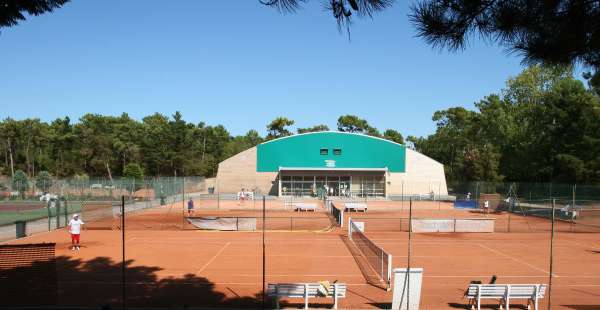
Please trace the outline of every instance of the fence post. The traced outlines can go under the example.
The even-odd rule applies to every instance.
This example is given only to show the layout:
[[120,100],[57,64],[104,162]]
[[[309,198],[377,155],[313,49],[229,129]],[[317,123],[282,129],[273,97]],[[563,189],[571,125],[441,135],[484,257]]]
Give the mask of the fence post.
[[262,297],[262,309],[264,310],[265,308],[266,288],[265,290],[266,276],[266,263],[265,258],[266,260],[265,245],[265,219],[266,215],[265,211],[266,205],[265,197],[263,194],[262,204],[263,210],[262,215],[263,219],[262,232]]
[[551,229],[550,250],[550,256],[549,277],[548,302],[548,310],[551,310],[552,294],[552,290],[553,268],[553,241],[554,237],[555,213],[555,199],[552,199],[552,218]]
[[[185,175],[182,179],[182,208],[185,215],[186,204],[185,197]],[[185,220],[183,216],[182,218],[182,229],[183,229],[185,225]]]
[[[576,200],[576,184],[573,185],[572,194],[572,205],[570,219],[571,225],[571,232],[573,232],[575,227],[575,220],[573,215],[576,210],[576,204],[575,206]],[[567,212],[569,211],[568,209]]]
[[412,197],[409,201],[409,224],[408,243],[407,264],[407,277],[408,275],[407,282],[407,309],[410,309],[410,270],[411,266],[412,246]]
[[121,266],[122,278],[122,308],[126,310],[126,272],[125,249],[125,197],[123,194],[121,197],[121,220],[122,254],[122,262]]
[[68,222],[68,200],[66,197],[64,200],[64,212],[65,226],[67,226]]
[[401,208],[403,211],[404,203],[404,179],[401,184],[401,195],[402,199],[401,202]]
[[50,201],[46,202],[46,206],[48,217],[48,231],[52,230],[51,229],[51,224],[52,216],[49,202]]
[[511,231],[511,214],[513,211],[513,202],[512,198],[509,198],[509,204],[508,221],[508,233],[512,232]]
[[441,201],[440,197],[441,187],[441,183],[438,182],[438,199],[437,197],[438,201],[438,211],[441,210]]

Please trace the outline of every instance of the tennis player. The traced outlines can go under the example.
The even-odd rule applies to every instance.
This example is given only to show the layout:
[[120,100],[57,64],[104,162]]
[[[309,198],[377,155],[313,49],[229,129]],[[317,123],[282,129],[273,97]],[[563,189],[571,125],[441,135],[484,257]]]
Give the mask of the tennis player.
[[194,203],[192,199],[193,198],[190,198],[187,205],[188,212],[188,216],[191,216],[194,211]]
[[71,234],[72,249],[73,251],[78,250],[80,250],[80,238],[81,228],[84,223],[79,217],[78,214],[74,214],[72,219],[70,220],[68,225],[70,234]]

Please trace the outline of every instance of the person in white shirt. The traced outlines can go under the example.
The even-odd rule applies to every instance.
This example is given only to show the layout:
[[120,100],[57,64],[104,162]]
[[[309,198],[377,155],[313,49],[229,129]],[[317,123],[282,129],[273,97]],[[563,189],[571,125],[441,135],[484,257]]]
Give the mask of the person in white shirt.
[[81,228],[84,223],[79,217],[78,214],[74,214],[72,219],[69,222],[68,226],[70,235],[71,235],[72,246],[72,250],[80,250],[80,238]]
[[484,212],[487,214],[489,211],[489,202],[487,199],[484,203]]

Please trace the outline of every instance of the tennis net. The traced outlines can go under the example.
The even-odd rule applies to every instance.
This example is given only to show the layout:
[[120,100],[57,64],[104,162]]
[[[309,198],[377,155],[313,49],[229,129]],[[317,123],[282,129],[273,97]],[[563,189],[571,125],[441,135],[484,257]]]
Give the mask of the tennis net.
[[329,210],[329,211],[331,214],[335,219],[337,223],[340,227],[343,227],[343,210],[338,209],[331,200],[327,200],[326,203],[326,205]]
[[363,232],[361,228],[351,219],[349,219],[348,232],[348,237],[357,247],[371,267],[384,283],[385,282],[388,289],[391,287],[392,263],[392,255],[388,253],[369,239]]

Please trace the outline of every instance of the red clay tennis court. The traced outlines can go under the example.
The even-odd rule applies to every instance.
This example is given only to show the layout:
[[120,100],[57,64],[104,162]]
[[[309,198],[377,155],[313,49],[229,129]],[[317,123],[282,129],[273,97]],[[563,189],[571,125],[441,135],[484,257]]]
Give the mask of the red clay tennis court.
[[[131,307],[170,307],[174,305],[217,308],[262,307],[262,235],[260,231],[252,232],[231,231],[225,232],[204,231],[193,229],[175,229],[182,221],[181,205],[141,211],[127,218],[125,234],[126,282],[125,288],[126,304]],[[498,278],[497,283],[549,283],[550,234],[546,230],[548,223],[546,219],[529,218],[525,220],[515,217],[512,224],[518,232],[470,233],[412,233],[411,266],[424,268],[423,285],[421,295],[421,309],[469,309],[468,301],[463,296],[469,282],[473,280],[487,281],[495,274]],[[332,223],[328,213],[320,209],[316,212],[270,211],[268,216],[314,219],[315,223],[297,230],[275,229],[267,231],[265,237],[265,274],[267,283],[334,281],[348,284],[348,295],[340,300],[339,307],[345,309],[390,308],[393,292],[387,292],[373,281],[373,273],[358,259],[344,228],[311,229]],[[88,230],[83,232],[81,251],[70,251],[67,231],[58,230],[21,239],[12,243],[55,242],[58,286],[57,304],[67,306],[94,306],[106,304],[120,306],[122,293],[121,252],[121,230]],[[596,233],[558,232],[554,240],[554,271],[552,290],[552,309],[600,309],[600,242]],[[393,267],[406,267],[409,233],[369,218],[383,218],[389,223],[408,214],[403,209],[390,212],[375,210],[364,213],[351,213],[352,217],[364,219],[366,236],[393,255]],[[503,220],[506,215],[498,214],[484,215],[462,210],[444,210],[424,207],[413,212],[413,216],[430,217],[497,217]],[[225,211],[211,210],[208,215],[259,216],[259,210]],[[332,303],[330,298],[311,299],[311,307],[331,308]],[[284,299],[284,307],[303,308],[302,299]],[[484,308],[496,309],[498,302],[487,300]],[[545,310],[548,300],[546,296],[540,307]],[[517,300],[514,307],[525,304]]]

